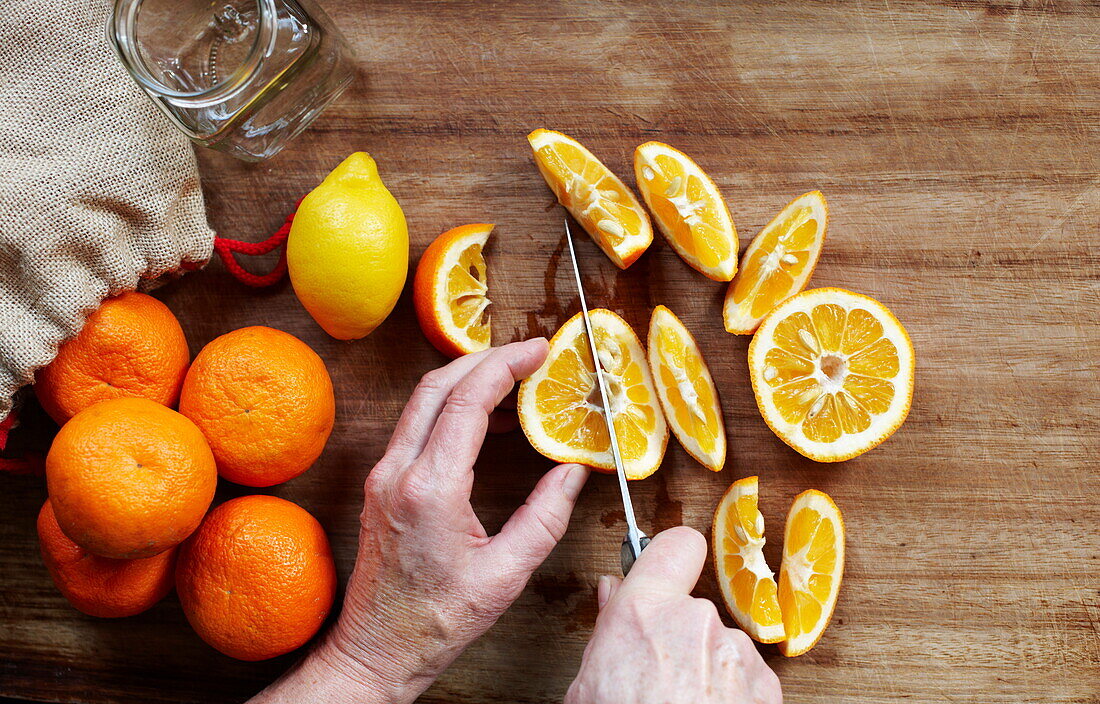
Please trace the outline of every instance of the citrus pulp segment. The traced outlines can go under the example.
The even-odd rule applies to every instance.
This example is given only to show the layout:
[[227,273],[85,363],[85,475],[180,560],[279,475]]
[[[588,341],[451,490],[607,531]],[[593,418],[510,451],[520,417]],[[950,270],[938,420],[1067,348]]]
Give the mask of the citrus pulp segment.
[[679,319],[664,305],[655,307],[651,316],[648,338],[648,348],[650,367],[664,414],[670,428],[687,452],[698,461],[713,471],[722,470],[726,454],[726,438],[724,424],[718,393],[709,370],[695,339]]
[[784,625],[777,596],[777,586],[773,572],[765,561],[762,550],[765,543],[763,518],[758,508],[758,477],[752,476],[736,481],[724,494],[715,512],[712,539],[717,577],[727,609],[739,626],[755,640],[765,643],[779,642],[785,638]]
[[817,263],[825,237],[828,220],[828,207],[821,191],[812,191],[797,198],[785,207],[752,241],[742,257],[740,270],[728,288],[723,307],[723,317],[726,330],[735,334],[751,334],[768,312],[785,299],[805,288]]
[[718,281],[730,281],[737,271],[739,243],[736,229],[727,207],[717,187],[707,174],[689,157],[671,146],[658,142],[648,142],[635,149],[634,170],[638,187],[660,230],[679,255],[692,267],[709,278]]
[[597,244],[619,268],[626,269],[652,244],[652,229],[648,215],[630,189],[588,150],[575,140],[561,133],[544,129],[537,129],[528,135],[538,168],[559,202],[570,212]]

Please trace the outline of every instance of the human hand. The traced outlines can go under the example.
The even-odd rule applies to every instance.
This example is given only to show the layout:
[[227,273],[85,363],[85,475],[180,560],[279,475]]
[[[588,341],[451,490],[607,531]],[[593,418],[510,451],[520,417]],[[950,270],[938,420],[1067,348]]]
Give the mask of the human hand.
[[725,628],[712,601],[690,597],[707,557],[706,539],[692,528],[678,527],[659,533],[641,554],[626,579],[602,577],[598,589],[599,614],[592,637],[584,653],[579,673],[566,694],[565,704],[640,704],[674,702],[741,704],[781,704],[782,698],[779,682],[743,631]]
[[[470,506],[473,466],[490,424],[490,415],[518,381],[541,366],[549,347],[541,338],[465,356],[424,376],[406,406],[385,453],[366,479],[358,555],[338,622],[306,662],[298,667],[299,680],[325,681],[325,701],[344,700],[332,690],[349,693],[348,701],[412,702],[469,643],[486,631],[520,594],[534,570],[544,561],[566,530],[574,503],[589,473],[580,465],[561,465],[548,472],[497,535],[489,537]],[[341,689],[327,686],[334,676],[344,681]],[[316,702],[318,689],[310,690]]]

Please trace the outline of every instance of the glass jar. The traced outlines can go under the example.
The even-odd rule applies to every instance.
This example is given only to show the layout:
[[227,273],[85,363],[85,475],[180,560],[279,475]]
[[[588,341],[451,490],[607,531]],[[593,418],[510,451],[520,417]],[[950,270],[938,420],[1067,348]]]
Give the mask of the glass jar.
[[129,73],[180,130],[198,144],[220,150],[249,161],[260,161],[277,153],[349,85],[354,76],[354,61],[346,42],[323,11],[310,0],[117,0],[108,25],[108,37]]

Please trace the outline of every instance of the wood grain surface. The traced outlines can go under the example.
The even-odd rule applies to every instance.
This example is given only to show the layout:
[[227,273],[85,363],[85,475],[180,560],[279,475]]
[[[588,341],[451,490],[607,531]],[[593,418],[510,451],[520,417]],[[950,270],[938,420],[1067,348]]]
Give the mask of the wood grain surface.
[[[560,237],[561,214],[533,164],[524,135],[540,125],[573,134],[630,183],[632,149],[650,138],[666,141],[694,156],[722,188],[745,245],[792,197],[821,188],[832,210],[829,237],[812,284],[847,287],[884,301],[908,328],[917,352],[917,387],[909,420],[890,441],[861,457],[837,466],[814,464],[789,449],[767,429],[755,406],[745,366],[748,338],[725,334],[719,308],[725,288],[691,271],[660,238],[630,270],[619,273],[589,240],[579,243],[592,305],[611,307],[643,331],[652,305],[668,304],[695,333],[719,385],[731,447],[725,471],[715,475],[693,462],[674,441],[659,473],[632,486],[640,524],[651,533],[683,522],[707,532],[717,499],[734,479],[759,473],[770,563],[777,567],[782,521],[793,495],[809,487],[832,494],[848,523],[848,564],[834,621],[815,650],[794,660],[762,647],[790,702],[1100,702],[1100,413],[1098,288],[1100,284],[1100,6],[1094,3],[710,2],[324,2],[356,48],[363,74],[351,90],[285,152],[264,165],[247,165],[205,150],[199,155],[211,223],[222,236],[258,241],[275,229],[298,199],[352,150],[369,150],[408,216],[413,262],[436,234],[459,223],[486,221],[498,224],[488,252],[496,342],[552,333],[577,307]],[[142,616],[111,622],[81,616],[54,590],[37,554],[33,520],[46,494],[40,477],[0,477],[0,695],[70,702],[230,702],[243,700],[283,671],[296,656],[248,665],[217,654],[189,630],[174,596]],[[257,292],[236,283],[217,262],[158,293],[181,319],[193,352],[225,331],[252,324],[272,325],[301,337],[326,360],[337,388],[338,422],[327,449],[312,471],[271,491],[310,509],[329,530],[343,581],[353,565],[361,485],[418,377],[444,362],[416,327],[408,290],[386,323],[365,340],[346,344],[327,337],[298,304],[288,284]],[[598,475],[588,484],[567,536],[512,609],[423,696],[423,702],[560,702],[593,626],[597,576],[617,572],[623,520],[614,479]],[[477,467],[474,505],[490,531],[500,526],[550,465],[517,433],[489,439]],[[709,566],[696,594],[720,599]],[[31,433],[48,434],[49,424],[30,410]],[[222,497],[245,492],[223,485]]]

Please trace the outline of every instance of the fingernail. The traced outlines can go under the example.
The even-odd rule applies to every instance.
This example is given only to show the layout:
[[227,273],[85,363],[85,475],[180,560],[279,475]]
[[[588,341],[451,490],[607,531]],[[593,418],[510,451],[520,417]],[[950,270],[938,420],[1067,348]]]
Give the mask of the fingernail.
[[546,339],[542,337],[538,337],[534,338],[529,338],[516,343],[519,348],[530,354],[543,353],[548,347],[548,343]]
[[609,598],[610,594],[611,582],[610,577],[606,575],[601,575],[598,580],[597,596],[598,608],[602,610]]
[[575,501],[579,495],[589,475],[589,471],[586,467],[579,465],[574,465],[570,469],[562,481],[562,493],[571,501]]

